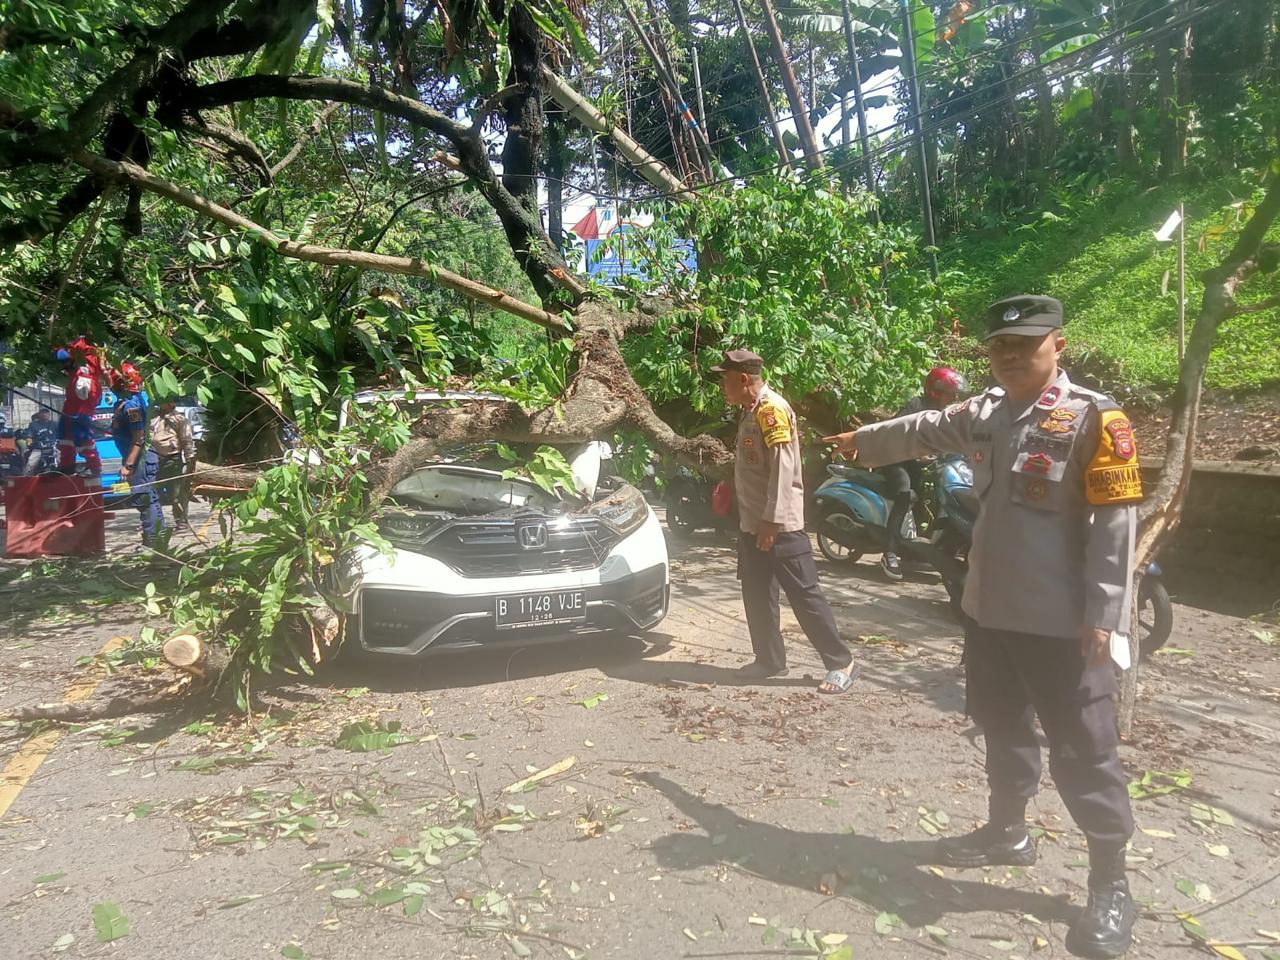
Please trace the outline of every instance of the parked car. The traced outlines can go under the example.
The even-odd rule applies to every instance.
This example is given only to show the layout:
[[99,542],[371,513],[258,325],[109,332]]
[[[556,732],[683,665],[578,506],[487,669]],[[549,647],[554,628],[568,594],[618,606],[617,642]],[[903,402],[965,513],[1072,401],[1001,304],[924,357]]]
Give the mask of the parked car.
[[[484,448],[463,450],[417,470],[392,488],[376,524],[393,548],[389,556],[372,547],[361,548],[340,562],[339,587],[349,596],[354,618],[348,640],[369,653],[409,656],[505,641],[561,638],[572,633],[607,630],[643,634],[666,616],[669,604],[669,567],[665,543],[657,518],[639,490],[602,470],[607,445],[595,442],[564,449],[578,489],[550,494],[530,480],[505,476],[502,468],[485,461]],[[410,402],[415,405],[496,399],[477,394],[421,392]],[[356,404],[383,400],[405,404],[403,392],[359,394]]]

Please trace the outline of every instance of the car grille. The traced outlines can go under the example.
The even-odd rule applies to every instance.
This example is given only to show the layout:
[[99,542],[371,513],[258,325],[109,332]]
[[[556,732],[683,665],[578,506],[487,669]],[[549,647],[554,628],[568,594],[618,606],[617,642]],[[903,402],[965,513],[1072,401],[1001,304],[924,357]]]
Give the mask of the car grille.
[[531,522],[525,519],[517,521],[463,521],[452,524],[429,542],[424,552],[442,561],[466,577],[488,577],[588,570],[599,566],[620,538],[613,528],[599,520],[584,518],[572,520],[561,529],[553,528],[554,521],[546,523],[545,545],[526,548],[519,541],[519,528]]

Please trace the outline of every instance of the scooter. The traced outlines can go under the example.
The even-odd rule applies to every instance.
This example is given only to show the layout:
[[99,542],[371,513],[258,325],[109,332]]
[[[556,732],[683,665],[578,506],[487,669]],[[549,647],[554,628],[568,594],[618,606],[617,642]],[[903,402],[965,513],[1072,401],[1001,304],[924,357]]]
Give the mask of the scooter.
[[[958,454],[935,457],[927,474],[932,486],[923,505],[927,518],[927,537],[919,537],[914,511],[908,511],[902,526],[902,550],[904,558],[927,564],[940,572],[954,610],[959,614],[967,568],[967,556],[980,503],[972,488],[973,476],[969,463]],[[887,522],[893,498],[886,479],[878,473],[852,465],[832,464],[827,467],[831,477],[818,488],[815,496],[818,518],[817,533],[819,549],[832,562],[855,563],[864,553],[882,553],[888,545]],[[1134,625],[1143,657],[1149,656],[1166,644],[1173,627],[1173,608],[1157,562],[1147,565],[1138,592],[1138,620]]]
[[[903,558],[932,567],[940,573],[954,608],[958,610],[966,571],[966,557],[977,512],[977,499],[972,490],[972,469],[959,454],[937,457],[930,466],[932,494],[923,505],[928,516],[928,537],[920,536],[914,510],[908,510],[903,520],[900,539]],[[867,553],[883,553],[888,547],[887,525],[893,497],[888,480],[880,474],[857,466],[832,462],[826,469],[830,476],[815,492],[818,546],[824,557],[834,562],[853,564]]]

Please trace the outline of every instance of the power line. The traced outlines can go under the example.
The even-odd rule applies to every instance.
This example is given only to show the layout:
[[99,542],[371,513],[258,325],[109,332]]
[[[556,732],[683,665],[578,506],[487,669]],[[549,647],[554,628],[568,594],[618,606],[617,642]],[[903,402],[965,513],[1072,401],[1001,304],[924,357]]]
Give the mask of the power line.
[[[923,81],[942,73],[947,72],[966,63],[986,57],[993,57],[1003,49],[1014,46],[1018,46],[1096,18],[1097,15],[1090,15],[1076,20],[1067,22],[1041,32],[1007,41],[997,47],[979,52],[957,60],[949,60],[937,66],[919,73],[917,79]],[[723,136],[711,141],[712,146],[742,136],[746,136],[765,128],[764,123],[746,130]],[[863,97],[894,87],[899,80],[889,80],[863,90]],[[707,114],[708,118],[716,116],[749,102],[754,98],[745,98],[727,106],[721,106]],[[842,64],[817,75],[823,76],[847,68]],[[794,114],[785,114],[778,117],[780,121],[794,118]],[[1047,67],[1052,64],[1042,65]]]
[[[1058,79],[1079,67],[1091,66],[1109,55],[1134,45],[1139,45],[1159,33],[1198,18],[1227,2],[1227,0],[1214,0],[1209,5],[1178,16],[1163,24],[1148,28],[1136,35],[1126,38],[1113,49],[1107,44],[1117,36],[1130,30],[1139,22],[1164,11],[1157,8],[1126,26],[1103,36],[1054,63],[1065,67],[1061,75],[1051,79]],[[772,164],[753,171],[712,181],[679,191],[646,195],[635,199],[642,201],[666,198],[708,187],[742,180],[777,171],[779,164]],[[970,98],[993,88],[1007,85],[1024,76],[1042,70],[1047,74],[1055,67],[1053,63],[1044,67],[1038,65],[1025,69],[1005,78],[967,92]],[[1071,65],[1060,62],[1090,47],[1102,47],[1096,55],[1083,64]],[[926,117],[931,111],[922,111],[874,131],[877,135]],[[940,120],[940,126],[956,121],[956,116],[949,116]],[[831,146],[818,152],[824,154],[843,148],[839,146]],[[1012,94],[995,101],[1002,102],[1015,98]],[[878,147],[872,154],[885,153],[884,147]],[[911,139],[912,134],[898,142],[905,142]],[[1027,92],[1021,89],[1017,95]],[[849,164],[840,164],[840,169]]]

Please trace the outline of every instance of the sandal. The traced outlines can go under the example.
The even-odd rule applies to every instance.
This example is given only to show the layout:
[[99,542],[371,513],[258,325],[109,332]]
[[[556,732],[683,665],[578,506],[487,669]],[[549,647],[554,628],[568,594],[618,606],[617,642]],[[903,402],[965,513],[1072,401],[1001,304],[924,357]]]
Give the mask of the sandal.
[[821,683],[817,689],[818,693],[826,695],[840,695],[848,692],[860,674],[859,667],[851,664],[847,671],[839,670],[833,670],[827,673],[822,682],[831,686],[836,689],[823,689]]

